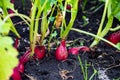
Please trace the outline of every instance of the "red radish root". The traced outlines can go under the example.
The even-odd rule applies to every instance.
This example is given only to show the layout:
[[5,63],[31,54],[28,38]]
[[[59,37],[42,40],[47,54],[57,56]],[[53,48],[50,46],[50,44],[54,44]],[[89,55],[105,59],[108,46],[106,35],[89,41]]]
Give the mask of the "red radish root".
[[60,45],[58,46],[60,47],[57,47],[55,54],[56,59],[59,60],[64,60],[68,58],[68,54],[66,46],[66,44],[65,40],[62,40]]

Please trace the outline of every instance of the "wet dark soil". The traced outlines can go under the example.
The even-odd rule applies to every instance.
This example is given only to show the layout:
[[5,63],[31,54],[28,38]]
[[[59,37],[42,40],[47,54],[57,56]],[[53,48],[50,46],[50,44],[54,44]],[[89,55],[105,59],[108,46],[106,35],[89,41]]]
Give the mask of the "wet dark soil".
[[[55,50],[56,49],[51,49],[51,56],[46,56],[44,59],[40,60],[30,60],[25,66],[25,71],[22,75],[22,80],[84,80],[83,73],[81,68],[80,63],[78,59],[78,54],[77,56],[69,55],[69,57],[67,60],[63,61],[57,61],[54,56]],[[93,51],[88,52],[84,52],[80,51],[79,54],[83,64],[84,69],[85,67],[85,61],[92,66],[87,66],[88,68],[88,79],[86,80],[89,80],[90,76],[94,73],[94,67],[97,71],[99,68],[103,68],[107,69],[105,73],[107,74],[110,80],[116,79],[120,77],[120,65],[119,67],[120,59],[120,51],[117,50],[112,47],[108,46],[106,43],[101,41],[96,47]],[[84,30],[95,34],[97,31],[101,18],[103,10],[103,7],[98,10],[98,11],[91,14],[86,14],[82,13],[81,8],[79,8],[79,11],[73,27],[76,28]],[[14,16],[13,21],[15,25],[15,26],[21,37],[20,40],[20,44],[18,48],[18,50],[20,54],[19,56],[22,56],[29,47],[29,28],[26,24],[22,23],[18,24],[21,20],[20,18]],[[78,33],[73,31],[70,31],[67,41],[73,41],[75,42],[69,43],[70,46],[67,48],[71,47],[75,47],[78,46],[82,43],[86,46],[90,46],[94,38],[90,36],[83,34]],[[28,15],[30,11],[29,11],[30,9],[29,8],[25,9],[25,7],[23,10],[23,6],[16,6],[16,7],[19,11],[20,12]],[[87,17],[89,20],[89,24],[83,27],[81,24],[83,23],[82,17],[83,15]],[[91,79],[94,80],[106,80],[104,79],[98,79],[98,75],[96,72],[96,75]],[[14,40],[17,37],[12,33],[10,33],[10,36],[12,36]],[[69,72],[65,74],[65,70]],[[114,25],[117,25],[115,21]],[[61,74],[62,70],[64,73]],[[92,3],[87,6],[92,5]],[[16,4],[20,4],[18,3],[16,2]],[[48,53],[48,51],[45,52]],[[97,2],[96,5],[98,4]],[[77,40],[75,41],[73,40]],[[47,49],[47,46],[46,47]]]

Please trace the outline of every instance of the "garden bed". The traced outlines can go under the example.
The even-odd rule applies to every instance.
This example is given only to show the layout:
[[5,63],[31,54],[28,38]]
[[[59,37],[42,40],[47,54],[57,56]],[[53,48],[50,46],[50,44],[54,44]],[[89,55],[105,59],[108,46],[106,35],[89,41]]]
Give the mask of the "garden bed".
[[0,3],[0,64],[0,80],[58,80],[120,80],[120,28],[119,24],[120,18],[120,1],[118,0],[78,0],[1,0]]
[[[68,59],[63,61],[57,61],[54,55],[55,51],[55,47],[54,46],[57,46],[55,44],[53,47],[51,47],[51,53],[50,51],[51,56],[47,56],[41,60],[31,60],[25,64],[25,69],[24,73],[20,74],[22,75],[22,80],[84,80],[84,78],[78,55],[69,55]],[[105,42],[101,41],[95,48],[89,52],[85,52],[81,51],[79,52],[79,56],[82,61],[84,69],[86,67],[88,67],[88,75],[85,77],[88,77],[87,80],[92,76],[95,70],[97,71],[97,72],[91,80],[111,80],[116,79],[120,77],[120,69],[119,65],[120,61],[120,52],[116,49],[112,47],[107,45]],[[103,7],[101,7],[98,11],[93,13],[87,14],[82,13],[82,11],[79,4],[79,10],[73,26],[75,28],[83,30],[96,34],[103,12]],[[18,32],[22,38],[20,38],[20,44],[18,48],[19,54],[19,56],[22,56],[26,51],[29,47],[30,44],[29,39],[29,28],[26,24],[22,23],[18,23],[22,20],[17,17],[13,17],[15,18],[12,18],[16,28]],[[70,31],[66,42],[72,46],[68,46],[68,48],[73,46],[74,47],[78,46],[81,44],[85,45],[86,46],[90,46],[94,38],[88,35],[83,34],[75,32],[76,31]],[[18,4],[16,0],[16,3],[18,10],[21,13],[29,14],[29,7],[28,9],[24,9],[21,7],[20,6],[20,1]],[[81,25],[83,21],[82,17],[83,15],[87,17],[89,21],[89,23],[85,26],[83,26]],[[89,7],[93,5],[93,3],[88,3],[87,7],[89,8]],[[15,37],[12,33],[8,34],[13,37],[14,40],[15,38]],[[66,16],[69,18],[70,17],[70,13]],[[95,3],[94,6],[99,4],[100,3]],[[113,26],[115,25],[116,26],[118,24],[114,23]],[[87,62],[87,65],[85,65],[85,62]],[[48,53],[47,49],[46,52],[47,53]],[[66,70],[67,72],[64,71]]]

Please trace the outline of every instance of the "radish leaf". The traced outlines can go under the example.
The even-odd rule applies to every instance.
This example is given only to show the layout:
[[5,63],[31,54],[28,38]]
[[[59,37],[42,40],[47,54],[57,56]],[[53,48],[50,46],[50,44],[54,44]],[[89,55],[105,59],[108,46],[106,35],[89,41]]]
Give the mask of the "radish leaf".
[[13,42],[11,38],[9,37],[0,37],[0,80],[8,80],[12,74],[13,70],[13,69],[18,63],[17,54],[18,56],[18,54],[15,48],[13,48],[12,44]]

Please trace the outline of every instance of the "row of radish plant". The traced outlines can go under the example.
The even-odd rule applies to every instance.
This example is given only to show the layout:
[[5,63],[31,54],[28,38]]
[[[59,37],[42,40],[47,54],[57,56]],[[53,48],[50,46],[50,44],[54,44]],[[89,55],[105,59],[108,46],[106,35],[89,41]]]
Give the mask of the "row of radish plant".
[[[46,50],[50,50],[50,44],[53,37],[57,37],[52,35],[53,31],[51,29],[50,34],[49,31],[50,23],[53,22],[52,29],[56,29],[60,31],[60,43],[55,52],[55,58],[60,61],[65,60],[67,59],[69,54],[75,55],[79,55],[78,54],[80,50],[85,51],[90,51],[102,40],[109,44],[109,45],[118,49],[119,51],[120,47],[120,30],[119,32],[120,27],[119,26],[114,28],[112,28],[113,19],[116,18],[120,21],[120,1],[118,0],[100,0],[104,5],[104,9],[103,14],[99,28],[97,34],[93,34],[89,32],[74,28],[72,28],[78,12],[78,7],[81,2],[80,0],[31,0],[32,7],[29,17],[24,14],[18,13],[14,8],[14,0],[1,0],[0,3],[0,19],[1,17],[0,26],[0,63],[1,61],[0,69],[0,79],[3,80],[8,80],[12,74],[12,80],[21,80],[21,75],[19,74],[24,72],[24,66],[30,59],[34,58],[34,60],[39,60],[43,59],[46,55]],[[15,28],[11,19],[12,17],[17,16],[21,18],[28,26],[30,30],[29,29],[29,33],[30,45],[28,50],[27,50],[23,56],[22,55],[18,61],[17,57],[18,53],[17,49],[18,47],[19,41],[18,41],[21,37]],[[66,43],[67,37],[69,33],[71,30],[74,31],[85,34],[89,35],[95,38],[93,42],[89,47],[85,46],[74,47],[67,50]],[[10,30],[14,33],[15,33],[17,37],[14,43],[14,47],[12,46],[13,42],[12,38],[8,35]],[[66,21],[65,17],[67,16],[66,13],[70,13],[71,15],[69,22]],[[83,6],[82,10],[84,11],[87,1],[88,0],[86,0],[82,2]],[[116,31],[112,34],[110,34],[105,40],[104,35],[105,37],[109,31]],[[48,43],[45,43],[44,42],[47,36],[48,37]],[[105,23],[105,19],[107,19],[107,23]],[[48,44],[48,48],[44,45]],[[37,31],[40,29],[40,32]],[[53,14],[56,13],[56,15]],[[49,33],[50,36],[48,36]]]

